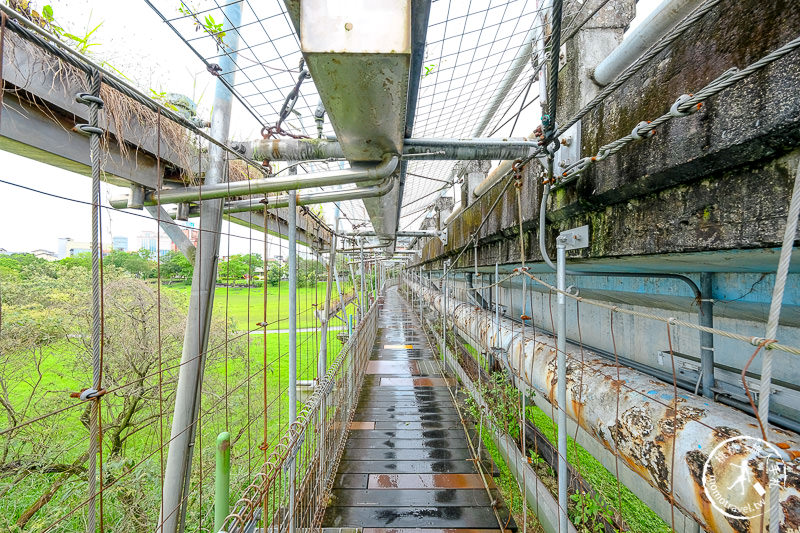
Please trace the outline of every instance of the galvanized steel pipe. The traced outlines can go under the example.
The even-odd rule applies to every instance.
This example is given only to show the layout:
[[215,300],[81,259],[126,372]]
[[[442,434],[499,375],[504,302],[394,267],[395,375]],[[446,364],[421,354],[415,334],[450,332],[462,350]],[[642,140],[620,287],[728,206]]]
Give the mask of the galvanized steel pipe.
[[594,70],[591,77],[598,85],[605,86],[609,84],[668,31],[696,8],[700,4],[700,0],[663,0],[622,42],[619,46],[604,59]]
[[[484,139],[480,138],[462,139],[409,138],[404,140],[403,156],[424,155],[426,160],[482,160],[513,159],[527,157],[536,152],[539,147],[537,142],[524,139],[498,138]],[[344,155],[340,142],[318,139],[264,139],[244,144],[244,156],[253,160],[294,161],[337,159],[343,159]]]
[[[280,192],[331,185],[356,184],[371,184],[378,183],[389,176],[396,170],[398,162],[397,156],[387,154],[376,167],[359,168],[280,177],[264,178],[173,189],[163,189],[157,199],[154,191],[149,191],[145,198],[144,205],[149,205],[177,203],[276,192]],[[110,203],[114,208],[127,208],[127,197],[114,198]]]
[[532,156],[540,147],[536,141],[530,141],[526,139],[408,139],[404,141],[403,155],[425,155],[425,160],[491,160],[524,158]]
[[[388,178],[379,185],[353,189],[304,193],[295,193],[297,205],[310,205],[384,196],[394,189],[396,182],[396,178]],[[227,214],[260,210],[265,208],[270,209],[288,207],[289,203],[289,194],[265,198],[264,200],[253,199],[229,201],[223,208],[223,212]],[[191,208],[188,216],[199,216],[200,208]]]
[[[198,242],[181,357],[167,457],[164,471],[160,514],[159,519],[161,533],[183,533],[189,497],[195,438],[198,428],[197,420],[200,414],[200,404],[214,298],[222,216],[222,201],[214,201],[205,203],[200,225]],[[211,137],[224,139],[229,137],[232,95],[224,83],[234,83],[234,68],[239,39],[237,28],[241,20],[241,3],[229,3],[224,8],[225,28],[229,33],[229,44],[234,52],[219,59],[224,74],[216,81],[211,124]],[[207,187],[227,187],[224,181],[226,165],[223,148],[213,143],[209,148],[209,165],[206,179]]]
[[[567,443],[566,432],[567,426],[566,403],[566,295],[560,291],[557,298],[557,397],[557,441],[558,463],[558,497],[559,531],[566,531],[568,522],[567,513],[568,504],[567,491],[568,478],[567,465]],[[557,242],[557,287],[561,291],[566,291],[566,237],[559,236]]]
[[[297,418],[297,252],[296,248],[297,220],[297,208],[295,194],[292,190],[289,194],[288,225],[288,248],[289,308],[289,382],[288,386],[289,406],[289,422],[290,426],[296,422]],[[290,533],[295,533],[295,473],[296,465],[293,457],[290,461],[289,476],[290,481],[289,494],[289,524],[288,529]]]
[[[734,533],[741,524],[731,521],[708,501],[702,481],[703,469],[713,449],[728,439],[738,435],[761,437],[755,419],[737,410],[695,395],[680,392],[674,398],[672,385],[626,367],[617,367],[606,359],[574,346],[566,346],[566,414],[647,482],[698,522],[704,530]],[[441,314],[447,307],[449,317],[458,329],[477,349],[488,351],[495,345],[506,351],[510,364],[526,383],[550,402],[555,403],[557,383],[556,340],[541,332],[523,332],[520,326],[505,318],[494,318],[491,313],[473,305],[450,298],[448,304],[440,291],[426,288],[411,280],[406,280],[407,285],[433,309]],[[779,492],[785,515],[784,523],[800,521],[800,475],[790,475]],[[773,428],[773,442],[781,443],[783,458],[789,465],[797,467],[796,458],[800,457],[800,438],[797,434]],[[757,448],[741,444],[732,452],[750,466],[749,474],[754,480],[763,478]],[[740,474],[737,461],[712,468],[720,487],[730,486]]]

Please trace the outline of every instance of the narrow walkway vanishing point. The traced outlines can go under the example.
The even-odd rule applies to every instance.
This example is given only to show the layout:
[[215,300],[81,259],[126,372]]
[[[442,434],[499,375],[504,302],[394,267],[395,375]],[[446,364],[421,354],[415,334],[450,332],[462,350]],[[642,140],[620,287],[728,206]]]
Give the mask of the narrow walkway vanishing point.
[[[463,425],[433,353],[430,349],[418,319],[395,287],[388,290],[379,310],[378,332],[367,368],[363,386],[323,522],[323,528],[363,528],[365,533],[414,529],[472,531],[500,531],[500,519],[508,530],[516,530],[516,526],[504,511],[496,515],[488,492],[471,456]],[[494,487],[490,476],[486,481]]]

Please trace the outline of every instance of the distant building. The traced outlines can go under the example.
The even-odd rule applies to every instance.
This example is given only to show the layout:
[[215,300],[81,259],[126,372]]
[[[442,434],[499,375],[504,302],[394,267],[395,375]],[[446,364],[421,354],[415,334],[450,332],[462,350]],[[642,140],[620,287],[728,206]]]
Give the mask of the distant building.
[[92,248],[91,243],[87,242],[76,241],[68,237],[58,239],[58,251],[55,255],[59,259],[73,256],[80,253],[90,253]]
[[128,238],[124,236],[113,236],[112,239],[112,246],[113,250],[119,250],[127,252],[128,250]]
[[[144,231],[138,235],[139,245],[139,250],[147,250],[153,254],[155,254],[159,244],[158,240],[159,238],[159,234],[153,231]],[[170,251],[171,240],[169,238],[163,231],[160,232],[161,248],[159,255],[164,255]]]
[[59,259],[58,255],[51,251],[42,249],[38,249],[31,252],[35,257],[47,260],[48,261],[55,261]]

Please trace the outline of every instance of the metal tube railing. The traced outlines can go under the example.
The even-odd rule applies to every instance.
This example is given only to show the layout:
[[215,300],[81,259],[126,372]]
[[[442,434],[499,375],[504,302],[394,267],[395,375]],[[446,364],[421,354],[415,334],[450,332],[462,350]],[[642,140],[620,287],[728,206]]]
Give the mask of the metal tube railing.
[[220,531],[228,533],[242,533],[253,531],[257,525],[261,530],[276,533],[287,530],[291,524],[294,529],[306,531],[319,529],[343,447],[347,437],[348,427],[354,413],[367,363],[376,337],[378,305],[373,305],[367,312],[307,401],[298,412],[296,420],[271,451],[262,468],[228,515]]

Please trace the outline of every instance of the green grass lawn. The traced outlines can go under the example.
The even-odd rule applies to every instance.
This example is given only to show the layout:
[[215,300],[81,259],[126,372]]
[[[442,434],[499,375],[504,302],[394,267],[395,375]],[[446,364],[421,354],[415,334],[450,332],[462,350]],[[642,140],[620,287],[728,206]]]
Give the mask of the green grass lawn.
[[[233,324],[233,329],[237,331],[252,330],[258,328],[257,323],[264,320],[265,299],[263,287],[217,287],[215,291],[214,306],[214,316],[219,317],[227,317]],[[267,286],[266,297],[266,315],[267,329],[288,329],[289,281],[282,281],[276,286]],[[298,328],[318,327],[319,323],[315,315],[315,310],[324,306],[325,298],[325,282],[320,282],[314,287],[298,287],[297,292]],[[188,300],[190,289],[188,284],[172,285],[163,285],[164,289],[181,293]],[[353,289],[350,283],[342,286],[342,290],[346,295]],[[332,292],[332,302],[338,300],[335,288]],[[355,308],[352,303],[348,308],[348,312]]]
[[[206,525],[213,521],[212,506],[215,439],[220,432],[229,431],[233,438],[231,504],[240,496],[264,461],[264,452],[258,448],[266,440],[268,453],[289,427],[289,335],[284,332],[261,332],[254,324],[264,318],[264,296],[262,288],[216,288],[214,317],[224,323],[226,311],[229,325],[227,336],[218,332],[210,339],[194,459],[188,528],[198,529],[198,519]],[[157,520],[160,503],[160,472],[166,459],[169,435],[180,351],[179,347],[163,355],[164,367],[160,389],[157,372],[147,377],[146,409],[139,414],[135,433],[125,441],[121,457],[110,458],[111,444],[104,438],[104,510],[105,526],[108,531],[151,531]],[[88,448],[85,405],[69,397],[70,392],[79,390],[91,382],[91,372],[74,345],[62,340],[48,346],[41,362],[42,377],[26,420],[60,408],[68,409],[20,430],[13,444],[27,456],[42,446],[42,439],[58,444],[59,455],[43,458],[44,464],[70,464]],[[14,521],[58,478],[59,473],[37,473],[26,475],[22,484],[10,476],[0,480],[0,530],[13,530]],[[28,525],[25,531],[42,531],[86,500],[86,474],[72,475]],[[316,379],[320,336],[317,330],[297,334],[297,380]],[[288,282],[267,289],[267,320],[272,330],[288,329]],[[324,284],[297,289],[298,328],[318,327],[313,304],[325,302]],[[109,393],[104,399],[103,420],[111,421],[129,398],[124,389]],[[35,379],[12,382],[8,391],[10,401],[23,404],[30,395]],[[54,531],[75,531],[85,529],[85,511],[81,509],[55,527]],[[328,365],[332,364],[342,347],[335,330],[328,333]],[[162,289],[185,294],[183,309],[188,303],[189,286],[166,286]],[[32,362],[24,375],[37,375]],[[250,323],[254,333],[242,334]],[[345,325],[334,318],[332,326]],[[348,312],[355,310],[355,303],[348,305]]]

